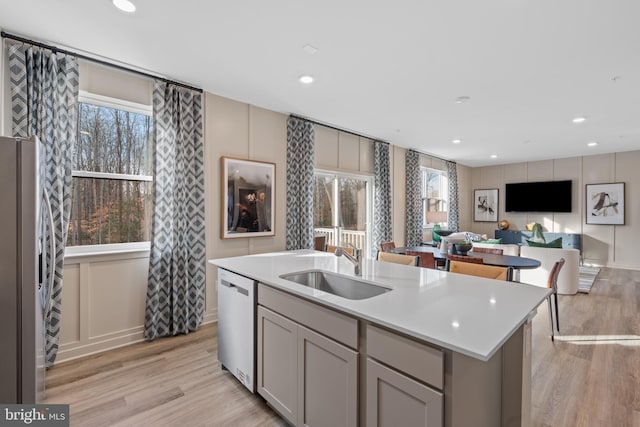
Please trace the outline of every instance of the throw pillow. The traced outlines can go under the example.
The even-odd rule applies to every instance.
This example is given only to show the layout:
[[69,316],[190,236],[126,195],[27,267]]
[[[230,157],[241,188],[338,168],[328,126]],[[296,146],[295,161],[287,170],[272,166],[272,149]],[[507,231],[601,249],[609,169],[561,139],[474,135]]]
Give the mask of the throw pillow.
[[502,238],[497,238],[499,239],[488,239],[479,241],[479,243],[496,244],[502,244]]
[[486,235],[483,235],[469,232],[465,232],[466,238],[466,240],[473,241],[481,241],[485,239],[486,239]]
[[529,246],[535,247],[556,248],[562,248],[562,237],[560,237],[552,241],[546,243],[534,242],[536,241],[526,240],[526,241]]

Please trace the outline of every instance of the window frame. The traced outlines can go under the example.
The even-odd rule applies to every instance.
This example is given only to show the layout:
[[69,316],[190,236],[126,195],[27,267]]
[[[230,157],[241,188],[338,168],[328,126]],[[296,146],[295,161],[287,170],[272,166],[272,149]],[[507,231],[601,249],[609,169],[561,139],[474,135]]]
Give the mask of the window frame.
[[[422,193],[421,197],[422,201],[423,217],[423,228],[430,229],[436,224],[427,222],[427,214],[429,207],[429,200],[437,200],[442,209],[436,212],[448,212],[449,201],[448,184],[448,174],[446,171],[430,167],[420,166],[421,179],[422,183]],[[428,181],[427,177],[429,172],[436,173],[441,176],[439,192],[443,197],[429,197],[428,190]]]
[[[150,250],[150,241],[147,241],[85,245],[65,246],[65,258],[70,260],[79,256],[92,256],[104,254],[125,253],[133,253]],[[146,115],[153,118],[153,106],[92,93],[80,89],[77,100],[78,104],[82,103],[102,107],[115,109],[132,113]],[[71,178],[84,178],[129,181],[154,182],[154,175],[140,175],[99,172],[72,169]]]

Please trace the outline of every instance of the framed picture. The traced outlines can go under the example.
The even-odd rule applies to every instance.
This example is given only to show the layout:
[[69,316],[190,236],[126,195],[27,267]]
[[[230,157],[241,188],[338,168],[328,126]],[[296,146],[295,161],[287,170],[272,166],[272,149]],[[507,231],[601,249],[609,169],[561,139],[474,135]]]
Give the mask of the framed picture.
[[221,234],[222,238],[239,238],[269,236],[274,236],[275,214],[275,164],[227,157],[221,157],[222,179],[222,227]]
[[625,225],[624,214],[625,209],[624,202],[624,183],[611,183],[607,184],[586,184],[586,224]]
[[476,189],[474,192],[474,221],[479,222],[497,222],[498,218],[498,189]]

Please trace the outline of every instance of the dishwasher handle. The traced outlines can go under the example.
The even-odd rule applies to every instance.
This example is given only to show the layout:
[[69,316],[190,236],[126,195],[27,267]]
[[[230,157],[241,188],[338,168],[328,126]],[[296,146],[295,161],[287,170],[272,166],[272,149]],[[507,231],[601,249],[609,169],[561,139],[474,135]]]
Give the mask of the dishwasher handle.
[[229,288],[236,288],[237,292],[246,296],[249,296],[249,292],[248,290],[233,284],[225,280],[221,279],[219,282],[224,286],[228,287]]

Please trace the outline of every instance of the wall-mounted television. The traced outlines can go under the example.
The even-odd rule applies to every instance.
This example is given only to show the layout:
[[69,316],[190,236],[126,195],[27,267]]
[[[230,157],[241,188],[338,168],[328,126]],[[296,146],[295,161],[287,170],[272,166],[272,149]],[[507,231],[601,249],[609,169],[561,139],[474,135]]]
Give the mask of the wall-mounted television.
[[505,212],[572,212],[572,180],[563,180],[561,181],[527,182],[517,183],[505,183]]

